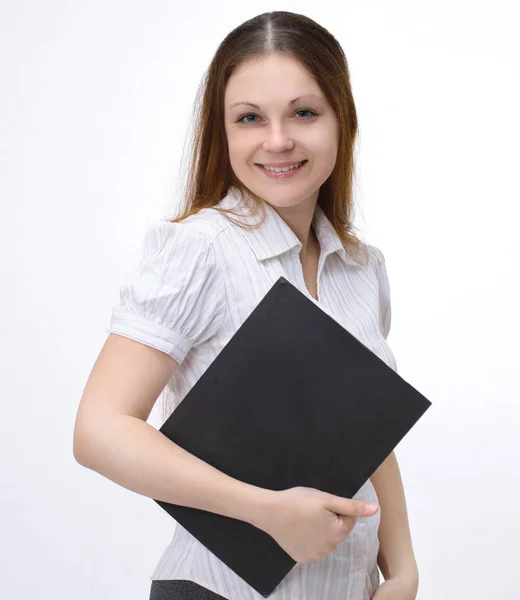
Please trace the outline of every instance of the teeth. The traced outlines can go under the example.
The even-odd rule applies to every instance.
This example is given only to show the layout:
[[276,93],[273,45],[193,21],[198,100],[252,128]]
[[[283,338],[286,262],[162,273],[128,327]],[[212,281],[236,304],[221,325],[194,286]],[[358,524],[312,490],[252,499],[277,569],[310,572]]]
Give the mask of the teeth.
[[281,168],[269,167],[263,166],[264,169],[275,172],[286,172],[302,165],[303,161],[301,162],[296,164],[288,167]]

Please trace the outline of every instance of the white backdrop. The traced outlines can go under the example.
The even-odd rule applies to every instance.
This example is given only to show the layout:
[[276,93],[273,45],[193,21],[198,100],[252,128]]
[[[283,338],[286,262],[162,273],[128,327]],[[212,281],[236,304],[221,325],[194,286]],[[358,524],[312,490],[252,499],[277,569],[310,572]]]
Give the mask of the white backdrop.
[[[104,332],[125,274],[135,266],[147,226],[173,209],[180,164],[197,87],[220,41],[234,26],[267,10],[291,10],[315,19],[338,38],[348,58],[360,124],[357,197],[360,208],[356,222],[364,239],[384,250],[391,287],[393,320],[389,341],[398,362],[398,372],[432,401],[433,405],[396,449],[405,488],[413,542],[420,573],[419,600],[483,600],[520,598],[517,570],[520,529],[519,442],[519,222],[520,52],[515,0],[419,2],[415,1],[279,2],[253,7],[243,2],[92,0],[88,2],[2,0],[0,4],[0,72],[2,241],[2,357],[0,595],[7,599],[143,600],[148,597],[151,572],[172,535],[173,521],[153,500],[128,490],[77,464],[71,451],[74,420],[84,385],[105,338]],[[158,406],[150,421],[158,426]]]

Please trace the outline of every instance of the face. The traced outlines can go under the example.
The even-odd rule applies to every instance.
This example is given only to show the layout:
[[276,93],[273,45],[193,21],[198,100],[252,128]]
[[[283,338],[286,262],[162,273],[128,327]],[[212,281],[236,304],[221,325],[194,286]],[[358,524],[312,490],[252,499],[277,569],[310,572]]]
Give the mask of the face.
[[[278,53],[266,57],[251,59],[243,63],[236,69],[228,82],[225,93],[225,122],[231,166],[237,178],[250,190],[273,206],[281,208],[316,202],[320,186],[325,182],[333,170],[336,162],[340,122],[314,79],[303,66],[288,54]],[[283,174],[269,173],[259,165],[287,162],[291,165],[305,160],[303,166]]]

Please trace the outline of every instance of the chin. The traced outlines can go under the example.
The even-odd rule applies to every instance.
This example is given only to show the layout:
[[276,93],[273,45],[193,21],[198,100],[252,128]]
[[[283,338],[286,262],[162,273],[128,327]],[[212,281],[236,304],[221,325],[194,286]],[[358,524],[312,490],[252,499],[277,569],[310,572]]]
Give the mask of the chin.
[[292,195],[287,194],[285,195],[266,194],[261,197],[272,206],[278,208],[283,208],[287,207],[296,206],[302,203],[302,198],[299,194],[296,198]]
[[320,185],[295,185],[297,184],[283,186],[279,186],[279,189],[272,185],[260,185],[255,181],[250,185],[246,183],[247,187],[258,196],[274,207],[281,208],[296,206],[308,202],[310,198],[317,201]]

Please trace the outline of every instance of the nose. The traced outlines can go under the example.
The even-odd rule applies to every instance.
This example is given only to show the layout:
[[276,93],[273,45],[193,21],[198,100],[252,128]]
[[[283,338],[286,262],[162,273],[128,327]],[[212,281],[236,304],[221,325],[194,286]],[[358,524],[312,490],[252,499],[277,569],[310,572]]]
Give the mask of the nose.
[[263,144],[263,150],[276,153],[292,149],[294,146],[294,141],[288,136],[283,127],[274,126],[267,129],[266,138]]

